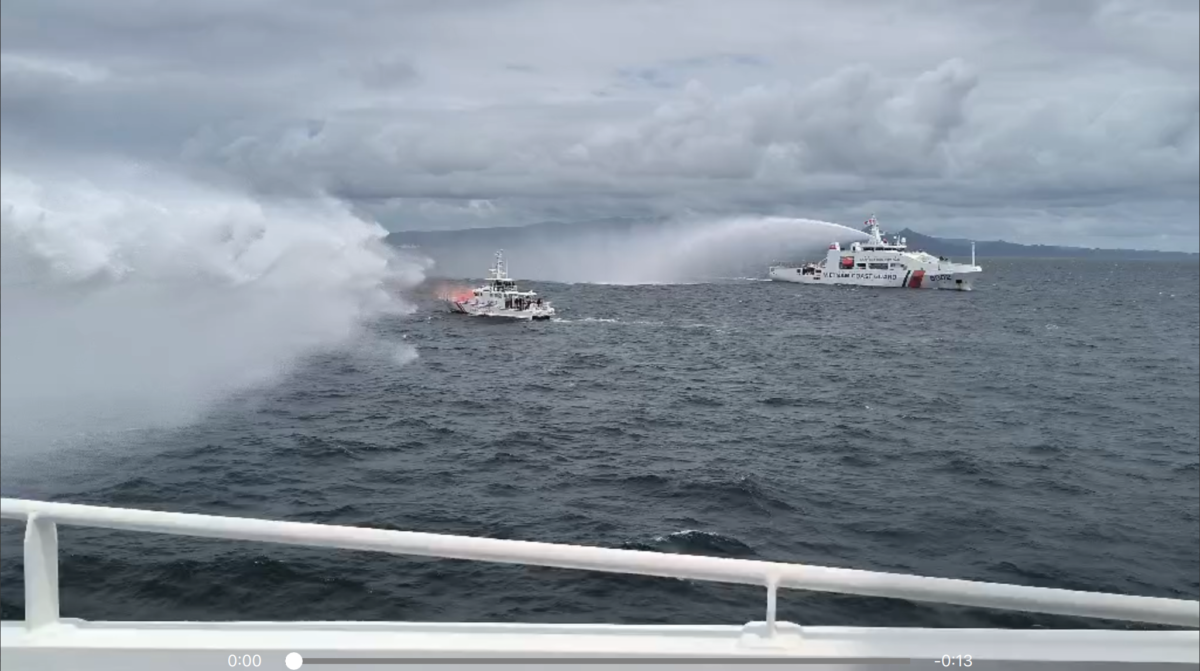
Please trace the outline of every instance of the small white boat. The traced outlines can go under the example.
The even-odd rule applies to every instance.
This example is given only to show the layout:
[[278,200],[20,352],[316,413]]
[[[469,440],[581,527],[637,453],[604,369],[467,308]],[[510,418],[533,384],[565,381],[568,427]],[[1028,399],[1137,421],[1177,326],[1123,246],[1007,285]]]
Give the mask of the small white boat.
[[772,280],[806,284],[863,286],[889,288],[971,290],[973,280],[982,272],[982,268],[975,264],[973,244],[971,264],[959,263],[921,251],[907,249],[906,239],[898,237],[889,243],[882,235],[876,220],[873,216],[865,223],[869,239],[865,242],[854,242],[844,251],[837,241],[830,244],[826,258],[818,262],[801,265],[774,265],[769,268],[769,276]]
[[534,291],[521,290],[514,279],[509,277],[502,250],[496,252],[494,265],[489,271],[489,275],[485,284],[464,294],[444,297],[452,312],[465,315],[524,320],[548,320],[556,314],[549,301],[544,300]]

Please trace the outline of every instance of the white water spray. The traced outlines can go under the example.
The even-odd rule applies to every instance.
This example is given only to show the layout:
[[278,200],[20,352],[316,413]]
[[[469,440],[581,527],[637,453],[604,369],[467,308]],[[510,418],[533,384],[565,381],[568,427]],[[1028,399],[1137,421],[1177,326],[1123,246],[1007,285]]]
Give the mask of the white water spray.
[[[843,243],[867,238],[864,232],[838,224],[807,219],[747,216],[713,220],[682,220],[616,229],[600,226],[560,227],[531,238],[516,229],[510,242],[501,242],[516,278],[572,282],[626,284],[683,282],[735,276],[764,276],[771,261],[805,260],[815,255],[823,257],[829,243],[836,240]],[[438,259],[439,272],[448,276],[479,277],[492,253],[468,234],[458,231],[445,249],[431,250]]]
[[[74,442],[88,434],[172,426],[192,420],[212,402],[285,373],[305,354],[355,340],[367,318],[411,309],[396,293],[421,281],[424,269],[419,263],[399,259],[377,224],[362,221],[335,201],[267,202],[154,173],[110,168],[99,181],[2,171],[2,393],[2,439],[4,458]],[[413,359],[412,347],[398,344],[388,350],[396,363]]]
[[659,258],[639,259],[638,270],[650,265],[654,274],[667,279],[662,281],[712,278],[730,273],[753,276],[765,275],[767,265],[773,261],[806,260],[816,254],[824,257],[824,251],[832,241],[845,242],[867,238],[863,232],[835,223],[806,219],[775,217],[740,217],[687,228],[664,231],[666,238],[660,245],[666,253]]

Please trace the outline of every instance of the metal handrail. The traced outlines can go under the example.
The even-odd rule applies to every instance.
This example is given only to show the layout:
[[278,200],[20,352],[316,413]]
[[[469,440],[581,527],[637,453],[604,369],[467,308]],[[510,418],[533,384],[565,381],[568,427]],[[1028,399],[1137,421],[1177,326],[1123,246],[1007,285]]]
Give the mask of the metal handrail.
[[766,624],[774,631],[777,587],[998,609],[1132,621],[1200,629],[1200,601],[1124,595],[1013,585],[777,562],[698,556],[538,542],[470,537],[320,524],[129,509],[5,498],[0,499],[0,518],[24,520],[27,525],[24,548],[26,623],[33,628],[59,619],[58,592],[57,524],[168,534],[470,560],[764,586],[768,592]]

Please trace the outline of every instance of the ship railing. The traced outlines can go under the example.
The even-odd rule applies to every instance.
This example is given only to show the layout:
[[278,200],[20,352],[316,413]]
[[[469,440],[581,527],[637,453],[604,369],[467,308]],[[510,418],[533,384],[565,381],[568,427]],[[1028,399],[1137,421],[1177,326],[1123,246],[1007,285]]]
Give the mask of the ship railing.
[[462,536],[320,524],[133,509],[4,498],[0,502],[0,518],[25,521],[24,556],[25,625],[32,629],[56,623],[60,617],[57,526],[67,525],[193,537],[201,537],[513,564],[759,586],[766,589],[766,627],[775,633],[778,589],[783,588],[996,609],[1158,624],[1192,629],[1200,627],[1200,601],[1002,584],[800,564]]

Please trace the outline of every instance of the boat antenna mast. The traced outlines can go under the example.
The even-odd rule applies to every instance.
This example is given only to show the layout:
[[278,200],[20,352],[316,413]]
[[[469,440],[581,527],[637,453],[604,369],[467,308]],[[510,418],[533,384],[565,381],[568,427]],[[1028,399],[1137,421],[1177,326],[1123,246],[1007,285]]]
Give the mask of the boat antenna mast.
[[494,255],[494,266],[490,269],[491,275],[491,279],[496,280],[505,279],[507,275],[505,264],[503,257],[503,250],[497,250]]
[[882,237],[877,220],[874,214],[872,214],[865,223],[865,229],[871,238],[871,243],[878,243],[882,242]]

